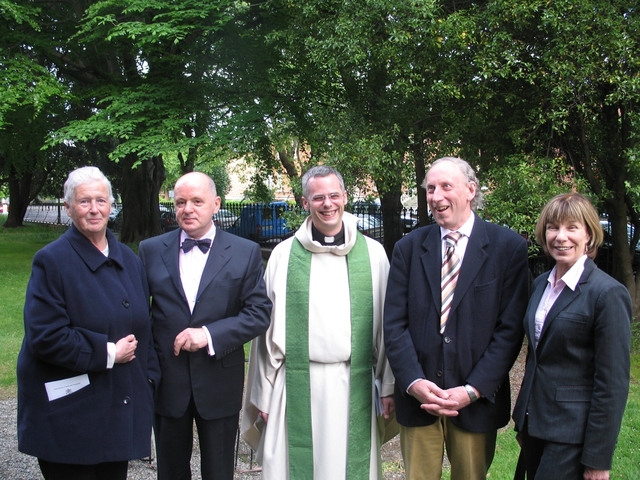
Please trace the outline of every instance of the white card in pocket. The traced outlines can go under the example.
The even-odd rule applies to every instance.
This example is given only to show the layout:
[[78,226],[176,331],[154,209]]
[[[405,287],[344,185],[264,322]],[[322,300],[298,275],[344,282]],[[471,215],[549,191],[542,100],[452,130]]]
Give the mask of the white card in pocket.
[[46,382],[45,385],[49,401],[52,401],[80,390],[90,384],[89,378],[87,374],[83,374],[78,376],[56,381]]

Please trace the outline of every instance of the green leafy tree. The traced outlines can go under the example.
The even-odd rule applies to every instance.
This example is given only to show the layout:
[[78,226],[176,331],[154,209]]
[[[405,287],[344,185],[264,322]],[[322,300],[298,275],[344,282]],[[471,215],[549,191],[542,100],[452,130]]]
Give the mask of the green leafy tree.
[[0,183],[7,187],[11,207],[4,228],[20,227],[29,204],[39,193],[44,186],[51,182],[56,163],[63,153],[69,154],[69,148],[64,146],[53,151],[43,152],[42,148],[49,133],[60,126],[60,118],[65,115],[64,102],[68,87],[60,84],[50,69],[50,64],[24,43],[18,26],[31,29],[36,27],[37,8],[31,4],[20,5],[3,0],[0,4]]
[[[415,169],[421,164],[423,173],[426,158],[439,148],[448,152],[456,131],[455,124],[442,128],[445,117],[438,112],[452,110],[450,104],[459,96],[458,77],[446,74],[456,70],[451,64],[450,51],[458,46],[457,41],[443,48],[443,40],[446,31],[457,31],[459,26],[447,22],[449,12],[437,2],[400,2],[384,0],[362,2],[312,1],[300,3],[281,1],[268,2],[260,7],[258,15],[270,26],[265,36],[271,76],[278,81],[270,87],[267,104],[273,105],[278,117],[288,119],[295,132],[290,137],[309,147],[309,163],[330,163],[338,167],[350,184],[369,188],[372,182],[381,198],[385,230],[385,246],[390,255],[394,242],[403,234],[398,216],[403,186],[408,183],[415,188],[422,180]],[[432,149],[423,147],[430,142]],[[273,116],[268,119],[273,126]]]
[[473,12],[477,23],[473,39],[473,64],[478,70],[475,77],[477,86],[487,100],[487,108],[506,113],[504,120],[494,117],[492,123],[511,137],[518,150],[535,158],[562,159],[585,183],[598,200],[597,205],[611,220],[614,257],[614,276],[626,285],[635,300],[636,313],[640,305],[640,284],[632,269],[632,255],[637,238],[628,241],[626,229],[627,221],[638,227],[638,187],[639,171],[638,152],[640,81],[640,12],[627,2],[590,0],[577,3],[565,0],[546,2],[534,0],[518,3],[499,0],[490,2]]
[[[177,4],[168,0],[123,2],[119,0],[84,2],[77,0],[66,2],[44,1],[33,7],[33,3],[21,0],[9,3],[14,11],[31,8],[30,22],[21,22],[14,16],[9,28],[23,49],[42,59],[59,83],[67,86],[72,95],[66,108],[77,113],[49,136],[48,146],[73,145],[89,156],[94,149],[84,144],[108,146],[108,156],[118,167],[116,175],[125,209],[122,237],[123,241],[135,241],[159,232],[158,194],[165,177],[163,157],[177,151],[183,172],[192,171],[204,159],[211,158],[224,142],[214,143],[215,136],[228,121],[229,112],[224,102],[225,90],[232,90],[224,66],[216,63],[222,29],[239,9],[246,8],[242,2],[228,1],[212,2],[188,0]],[[95,163],[99,159],[87,157],[85,163]]]

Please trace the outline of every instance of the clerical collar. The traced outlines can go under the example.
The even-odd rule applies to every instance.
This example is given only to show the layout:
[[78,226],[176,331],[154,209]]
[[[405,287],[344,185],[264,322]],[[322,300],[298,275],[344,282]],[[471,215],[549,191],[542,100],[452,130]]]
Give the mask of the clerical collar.
[[313,240],[318,242],[322,245],[329,245],[327,246],[336,245],[342,245],[345,243],[344,224],[339,233],[334,236],[326,236],[317,229],[312,222],[312,236]]

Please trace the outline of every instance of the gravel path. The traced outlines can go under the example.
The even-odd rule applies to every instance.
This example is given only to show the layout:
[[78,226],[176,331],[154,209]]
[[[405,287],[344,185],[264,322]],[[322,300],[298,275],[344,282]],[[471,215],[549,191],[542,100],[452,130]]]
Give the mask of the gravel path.
[[[41,480],[42,478],[36,458],[19,452],[17,445],[16,421],[17,415],[17,402],[15,398],[8,398],[0,401],[0,480]],[[258,479],[262,475],[256,470],[259,466],[255,462],[251,462],[251,449],[241,440],[238,452],[238,461],[234,480]],[[155,460],[137,460],[129,462],[128,480],[156,480],[156,471]],[[199,453],[197,438],[194,442],[194,453],[192,461],[193,480],[200,480]]]
[[[17,415],[15,396],[0,398],[0,480],[42,480],[36,458],[18,452],[17,445],[16,420]],[[404,480],[405,476],[400,451],[399,437],[396,437],[382,447],[382,457],[386,465],[384,480]],[[238,451],[238,461],[234,480],[261,479],[258,465],[252,460],[250,448],[241,440]],[[129,463],[129,469],[128,480],[156,480],[155,461],[137,460]],[[524,355],[527,348],[523,348],[518,359],[511,370],[512,396],[512,404],[515,400],[524,371]],[[196,434],[194,442],[194,452],[192,463],[193,480],[200,480],[199,452]],[[512,429],[512,423],[506,428]]]

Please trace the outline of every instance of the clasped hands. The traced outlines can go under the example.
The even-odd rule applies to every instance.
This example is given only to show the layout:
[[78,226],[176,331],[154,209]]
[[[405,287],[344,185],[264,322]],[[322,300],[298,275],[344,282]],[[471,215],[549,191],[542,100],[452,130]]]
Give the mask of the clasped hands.
[[177,335],[174,341],[174,353],[177,357],[182,349],[188,352],[195,352],[200,349],[206,347],[208,344],[208,340],[203,328],[187,328]]
[[464,386],[460,386],[444,390],[439,387],[434,383],[425,379],[421,379],[416,382],[410,387],[408,392],[421,403],[421,408],[434,416],[443,416],[452,417],[457,416],[459,411],[471,403],[469,396]]

